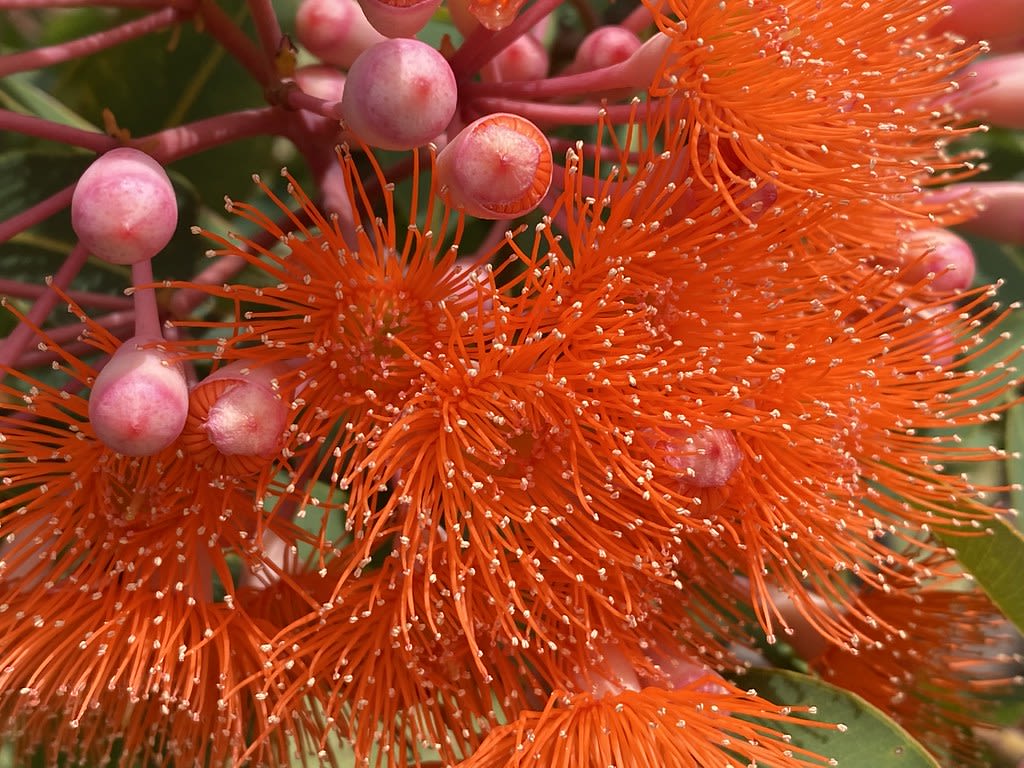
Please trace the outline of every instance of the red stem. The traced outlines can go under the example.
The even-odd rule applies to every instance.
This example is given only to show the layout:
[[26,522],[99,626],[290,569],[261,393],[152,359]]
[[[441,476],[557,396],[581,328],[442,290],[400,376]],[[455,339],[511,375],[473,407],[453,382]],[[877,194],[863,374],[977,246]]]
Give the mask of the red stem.
[[268,79],[277,79],[277,73],[276,59],[283,37],[282,31],[276,14],[269,0],[248,0],[247,4],[263,49],[268,66]]
[[555,98],[581,96],[596,93],[604,93],[614,89],[634,87],[634,83],[629,82],[629,73],[622,63],[599,69],[531,81],[514,81],[483,83],[467,83],[462,86],[462,91],[468,98],[496,96],[501,97],[536,98]]
[[73,59],[87,56],[168,26],[186,15],[185,11],[169,7],[143,17],[97,33],[66,42],[19,53],[0,56],[0,77],[23,71],[38,69]]
[[279,108],[263,107],[216,116],[168,129],[137,140],[133,144],[153,155],[156,159],[165,164],[240,138],[262,135],[278,135],[286,131],[287,117]]
[[258,48],[213,0],[201,0],[197,10],[204,23],[206,30],[223,45],[232,56],[236,58],[257,82],[265,88],[269,85],[268,71]]
[[653,24],[653,17],[650,8],[645,4],[641,3],[624,19],[620,22],[620,26],[639,35]]
[[153,281],[152,263],[150,259],[145,259],[132,265],[132,294],[135,312],[135,335],[144,339],[163,338],[155,289],[152,285]]
[[495,112],[511,112],[539,123],[583,125],[596,123],[603,112],[607,121],[613,123],[624,123],[629,121],[634,115],[639,118],[645,114],[647,103],[636,106],[632,104],[610,105],[572,105],[546,104],[502,98],[477,98],[470,103],[471,108],[478,109],[484,114]]
[[47,10],[59,8],[101,7],[139,8],[189,7],[193,4],[186,0],[124,0],[0,0],[0,10]]
[[[66,295],[77,304],[92,307],[96,309],[116,311],[130,309],[133,303],[129,298],[85,291],[65,291]],[[19,282],[21,281],[0,278],[0,294],[14,297],[34,299],[50,291],[49,286]]]
[[535,4],[520,14],[511,24],[499,31],[491,31],[481,26],[471,33],[449,61],[457,80],[477,71],[523,34],[529,33],[533,26],[553,11],[561,4],[561,0],[538,0]]
[[76,184],[72,184],[22,212],[0,223],[0,244],[7,242],[15,235],[39,223],[70,205],[74,190]]
[[0,110],[0,131],[11,131],[67,145],[82,147],[98,153],[102,153],[117,146],[117,141],[108,135],[99,132],[80,129],[30,115],[26,115],[6,110]]
[[45,319],[56,305],[59,299],[57,292],[51,288],[66,289],[68,285],[80,271],[88,256],[88,250],[79,242],[72,250],[61,267],[49,282],[51,289],[37,299],[25,317],[0,346],[0,367],[9,367],[20,357],[35,335],[34,327],[40,327]]

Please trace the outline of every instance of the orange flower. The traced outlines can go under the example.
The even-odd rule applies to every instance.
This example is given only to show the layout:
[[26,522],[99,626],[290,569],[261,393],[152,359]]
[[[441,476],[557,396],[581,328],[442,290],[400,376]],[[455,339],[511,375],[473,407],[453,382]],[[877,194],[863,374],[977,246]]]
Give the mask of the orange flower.
[[[584,693],[571,696],[555,693],[542,711],[524,713],[519,719],[493,731],[474,755],[458,765],[462,768],[511,768],[540,765],[556,768],[605,768],[611,764],[621,768],[694,768],[730,764],[737,758],[748,764],[763,763],[781,768],[804,765],[825,765],[828,761],[808,751],[792,746],[782,731],[788,724],[809,724],[791,713],[805,710],[783,708],[714,679],[724,692],[711,694],[705,688],[709,678],[701,678],[677,690],[648,688],[638,691],[629,690],[599,698]],[[770,722],[771,726],[748,722],[747,716]]]
[[899,629],[885,633],[883,637],[852,652],[832,645],[808,662],[827,681],[858,694],[890,715],[939,757],[949,752],[959,764],[976,764],[978,746],[971,729],[986,722],[988,711],[985,700],[1013,687],[1014,681],[1004,676],[1015,634],[982,592],[927,587],[911,593],[886,596],[875,594],[866,597],[874,612]]
[[[77,392],[95,379],[94,369],[65,353],[65,391],[13,370],[4,370],[25,388],[0,385],[7,404],[0,420],[0,468],[6,492],[0,503],[4,541],[0,600],[0,717],[18,727],[25,750],[44,745],[55,754],[81,755],[83,760],[130,765],[142,758],[160,764],[234,761],[256,738],[259,754],[276,761],[285,760],[311,717],[300,711],[275,733],[252,732],[253,722],[268,724],[269,702],[260,693],[277,627],[251,618],[234,604],[233,560],[243,568],[278,568],[257,546],[262,529],[292,543],[301,537],[286,519],[265,519],[258,505],[270,484],[245,485],[195,470],[195,460],[176,444],[149,458],[118,455],[98,441],[87,419],[88,404]],[[109,354],[116,342],[95,327],[96,344]]]

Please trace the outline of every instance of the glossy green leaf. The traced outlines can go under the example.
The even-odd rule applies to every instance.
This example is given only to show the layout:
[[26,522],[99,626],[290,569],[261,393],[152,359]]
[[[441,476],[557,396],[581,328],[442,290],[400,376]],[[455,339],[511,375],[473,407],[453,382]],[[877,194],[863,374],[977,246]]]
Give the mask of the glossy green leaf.
[[1024,565],[1024,536],[1011,524],[1001,518],[987,524],[981,532],[960,535],[937,529],[936,533],[947,546],[954,550],[959,561],[1002,611],[1018,628],[1024,631],[1024,581],[1021,577],[1021,570]]
[[1005,439],[1006,449],[1009,455],[1006,462],[1006,468],[1007,480],[1011,483],[1010,498],[1011,508],[1017,512],[1014,522],[1018,531],[1024,531],[1024,403],[1019,403],[1007,411],[1005,422]]
[[858,696],[818,679],[790,671],[755,668],[736,683],[742,687],[755,689],[760,696],[778,704],[816,707],[816,713],[807,719],[842,724],[844,729],[785,727],[795,745],[812,751],[832,760],[841,768],[938,768],[938,762],[899,725],[878,709]]

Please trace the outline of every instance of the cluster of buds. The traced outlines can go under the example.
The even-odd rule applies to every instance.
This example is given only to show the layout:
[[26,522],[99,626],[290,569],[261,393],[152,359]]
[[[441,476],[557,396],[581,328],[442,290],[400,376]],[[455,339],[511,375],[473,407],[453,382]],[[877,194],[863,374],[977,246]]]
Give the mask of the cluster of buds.
[[[615,766],[820,765],[844,749],[820,732],[811,748],[792,735],[809,726],[839,737],[845,725],[811,717],[816,700],[783,701],[740,680],[786,639],[811,691],[824,680],[865,697],[942,758],[972,754],[981,698],[1011,683],[1008,624],[986,594],[963,586],[964,573],[944,539],[999,522],[1000,487],[946,471],[947,465],[1002,460],[1000,449],[961,447],[958,432],[994,421],[1012,404],[1016,354],[991,337],[1008,312],[976,278],[975,254],[953,225],[1021,244],[1022,183],[973,181],[978,156],[957,142],[978,131],[977,117],[1024,129],[1014,9],[993,16],[1005,53],[984,59],[971,1],[891,0],[850,9],[809,1],[670,0],[603,9],[538,0],[302,0],[293,17],[260,0],[246,3],[254,39],[214,0],[79,0],[82,7],[120,6],[110,27],[66,42],[0,55],[0,75],[39,71],[166,30],[214,42],[254,80],[266,102],[139,135],[106,112],[105,131],[0,108],[0,130],[96,154],[60,191],[0,222],[0,245],[68,218],[76,241],[57,272],[36,282],[0,279],[13,329],[0,346],[0,723],[20,750],[61,764],[286,765],[295,757],[365,766]],[[183,162],[267,134],[291,166],[250,200],[226,200],[238,233],[185,220]],[[127,279],[126,297],[75,289],[75,280],[99,268]],[[58,18],[62,10],[43,0],[0,0],[22,22]],[[182,229],[189,250],[207,248],[210,264],[191,273],[180,262]]]

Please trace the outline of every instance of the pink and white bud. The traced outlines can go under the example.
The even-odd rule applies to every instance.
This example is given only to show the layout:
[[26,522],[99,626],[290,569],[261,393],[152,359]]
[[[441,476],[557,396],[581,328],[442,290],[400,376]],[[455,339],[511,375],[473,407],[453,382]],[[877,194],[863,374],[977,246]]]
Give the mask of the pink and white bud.
[[492,61],[492,65],[484,70],[485,80],[497,80],[502,82],[536,80],[542,79],[547,76],[550,64],[550,59],[547,49],[533,35],[521,35],[499,53]]
[[641,48],[642,42],[636,34],[629,30],[619,26],[604,26],[596,29],[587,35],[580,44],[576,54],[573,69],[577,71],[586,71],[604,68],[625,62]]
[[348,68],[362,52],[386,39],[373,26],[367,19],[357,0],[304,0],[300,5],[296,15],[296,34],[300,43],[311,53],[324,62],[342,68]]
[[972,63],[966,72],[956,78],[962,89],[951,97],[952,106],[968,117],[978,117],[992,124],[1013,129],[1024,129],[1024,53],[1013,54],[982,59]]
[[437,50],[417,40],[395,39],[382,42],[365,51],[353,64],[348,73],[341,109],[347,127],[369,145],[385,149],[404,150],[421,146],[445,130],[455,114],[458,98],[456,81],[448,62]]
[[[209,466],[215,471],[229,471],[233,474],[255,472],[266,464],[265,460],[277,454],[281,449],[290,414],[290,404],[285,399],[276,381],[290,369],[284,363],[249,369],[245,361],[238,361],[225,366],[196,385],[191,392],[184,442],[193,455],[210,459]],[[219,453],[220,457],[206,457],[210,445]],[[233,457],[243,461],[221,462],[221,457]]]
[[71,207],[72,226],[81,243],[98,258],[111,263],[127,265],[150,259],[165,247],[174,233],[178,219],[177,202],[172,185],[162,166],[150,156],[136,149],[123,147],[114,149],[102,155],[85,170],[74,190]]
[[441,0],[359,0],[366,17],[375,29],[388,38],[413,38],[426,26],[440,5]]
[[1024,49],[1024,20],[1020,0],[952,0],[947,4],[951,12],[937,22],[934,31],[939,32],[948,32],[972,42],[983,40],[989,43],[992,51],[1011,51]]
[[723,486],[729,481],[742,463],[743,453],[732,431],[727,429],[705,428],[692,433],[679,433],[678,438],[670,441],[659,440],[655,446],[664,450],[664,463],[677,474],[677,480],[682,485],[703,488],[715,488]]
[[460,132],[438,155],[435,170],[441,193],[449,205],[474,217],[495,220],[516,218],[539,206],[550,186],[553,166],[550,145],[545,135],[531,122],[517,115],[505,113],[495,113],[476,120]]
[[1024,244],[1024,182],[1000,181],[996,182],[974,182],[951,185],[928,195],[931,200],[953,200],[960,211],[973,213],[973,217],[958,225],[959,230],[984,237],[1015,244]]
[[123,343],[96,377],[88,402],[88,413],[93,430],[102,443],[116,452],[130,456],[147,456],[155,454],[171,445],[181,434],[188,412],[188,388],[182,366],[161,350],[143,346],[161,342],[159,338],[133,337]]
[[936,275],[930,284],[933,289],[940,291],[958,291],[971,287],[975,272],[975,261],[972,249],[964,239],[945,229],[930,229],[912,233],[904,242],[901,255],[907,266],[899,277],[905,283],[916,283],[931,274]]

